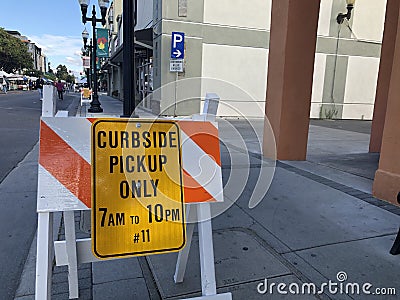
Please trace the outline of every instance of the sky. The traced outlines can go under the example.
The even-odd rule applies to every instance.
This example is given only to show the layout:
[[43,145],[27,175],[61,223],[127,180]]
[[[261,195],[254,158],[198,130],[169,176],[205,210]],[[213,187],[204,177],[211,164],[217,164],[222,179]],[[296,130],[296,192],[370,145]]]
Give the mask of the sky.
[[[82,72],[82,62],[80,57],[81,49],[83,45],[81,34],[85,27],[81,19],[81,12],[78,0],[1,0],[0,11],[0,27],[9,30],[16,30],[40,47],[50,63],[53,70],[60,64],[65,65],[70,70],[77,72]],[[97,1],[91,0],[88,9],[91,15],[92,5],[96,3],[97,17],[100,18],[100,10],[97,5]],[[86,30],[91,33],[92,29],[91,23],[86,23]]]

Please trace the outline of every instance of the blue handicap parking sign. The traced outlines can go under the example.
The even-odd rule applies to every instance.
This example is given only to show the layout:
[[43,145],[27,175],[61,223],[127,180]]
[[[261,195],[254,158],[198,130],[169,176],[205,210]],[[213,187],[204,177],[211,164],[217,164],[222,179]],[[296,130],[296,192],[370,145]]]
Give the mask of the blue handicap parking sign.
[[183,59],[184,57],[184,46],[185,34],[182,32],[172,32],[171,49],[171,58],[178,59]]

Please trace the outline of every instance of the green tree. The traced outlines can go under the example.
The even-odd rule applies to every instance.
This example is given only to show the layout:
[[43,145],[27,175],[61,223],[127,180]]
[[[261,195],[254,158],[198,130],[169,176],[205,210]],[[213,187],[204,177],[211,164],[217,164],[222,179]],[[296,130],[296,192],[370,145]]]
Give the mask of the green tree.
[[70,73],[65,65],[61,65],[61,64],[55,69],[57,70],[56,75],[57,78],[61,80],[65,80],[66,82],[73,83],[75,82],[75,77],[72,75]]
[[33,60],[31,55],[28,51],[27,45],[25,44],[17,38],[9,34],[2,28],[0,28],[0,68],[7,72],[14,72],[25,68],[29,69],[33,68]]
[[66,81],[68,74],[68,70],[66,66],[61,64],[55,69],[57,70],[56,74],[55,74],[57,78],[61,80],[65,80]]
[[69,83],[75,83],[75,76],[74,75],[70,75],[70,73],[67,77],[66,81]]

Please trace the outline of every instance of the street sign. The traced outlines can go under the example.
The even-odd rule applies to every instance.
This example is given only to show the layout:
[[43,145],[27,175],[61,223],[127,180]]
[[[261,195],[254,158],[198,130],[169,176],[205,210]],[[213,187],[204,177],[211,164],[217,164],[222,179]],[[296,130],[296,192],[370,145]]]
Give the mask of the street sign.
[[182,59],[172,59],[171,57],[170,62],[170,72],[183,72],[184,70],[184,66],[183,68],[184,62],[184,60]]
[[116,119],[97,119],[92,126],[92,250],[94,255],[101,259],[130,256],[155,254],[178,251],[184,247],[186,238],[185,227],[185,218],[182,182],[180,129],[174,121],[163,121]]
[[181,32],[172,32],[171,49],[171,58],[174,59],[183,59],[184,57],[185,33]]
[[82,57],[83,63],[83,68],[88,69],[90,68],[90,57],[88,56],[84,56]]

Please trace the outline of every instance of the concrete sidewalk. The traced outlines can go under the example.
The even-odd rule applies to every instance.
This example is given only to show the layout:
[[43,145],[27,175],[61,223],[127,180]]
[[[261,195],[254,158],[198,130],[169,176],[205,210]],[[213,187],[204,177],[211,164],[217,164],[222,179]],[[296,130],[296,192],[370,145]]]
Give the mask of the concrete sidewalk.
[[[372,177],[378,156],[367,154],[369,134],[326,126],[310,125],[309,151],[307,161],[301,162],[277,161],[271,186],[259,204],[255,208],[249,209],[249,200],[253,192],[270,181],[273,164],[261,157],[260,142],[263,125],[263,120],[219,120],[225,201],[233,205],[213,220],[213,233],[217,284],[218,292],[232,291],[233,299],[323,299],[366,299],[365,295],[340,292],[329,292],[327,286],[321,295],[291,295],[287,285],[300,286],[304,283],[314,283],[318,288],[331,281],[335,283],[372,283],[370,291],[374,292],[376,288],[394,288],[400,294],[400,256],[391,256],[389,252],[400,224],[400,208],[371,197]],[[99,262],[82,265],[79,270],[80,299],[178,299],[199,296],[201,291],[197,232],[194,234],[184,283],[174,284],[173,277],[177,253]],[[34,299],[35,244],[33,243],[15,299]],[[68,284],[66,267],[54,267],[53,282],[53,299],[68,299]],[[122,115],[122,102],[103,95],[99,98],[106,115]],[[272,294],[260,294],[256,287],[267,279],[270,288],[272,283],[276,283]],[[396,299],[396,296],[369,295],[367,299]],[[279,283],[286,284],[287,294],[280,294],[276,287]],[[77,112],[83,116],[89,116],[84,108]],[[62,224],[58,236],[63,239]],[[85,233],[77,232],[78,237],[85,237]],[[346,275],[348,280],[340,281]]]

